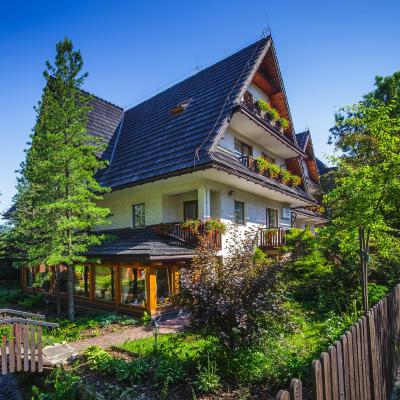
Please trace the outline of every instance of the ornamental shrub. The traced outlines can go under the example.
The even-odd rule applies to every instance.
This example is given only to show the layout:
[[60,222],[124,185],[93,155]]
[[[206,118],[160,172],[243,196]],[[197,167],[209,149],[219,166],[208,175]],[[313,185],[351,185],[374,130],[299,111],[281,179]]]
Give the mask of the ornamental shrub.
[[191,268],[181,270],[181,282],[180,291],[177,295],[177,301],[189,311],[189,325],[194,329],[207,332],[218,337],[227,350],[233,350],[245,344],[257,343],[261,338],[265,321],[272,316],[278,320],[283,316],[277,275],[281,264],[266,265],[260,257],[254,257],[254,238],[256,233],[251,229],[242,236],[235,226],[232,230],[232,238],[227,248],[227,255],[223,262],[218,259],[205,240],[201,238],[194,257]]

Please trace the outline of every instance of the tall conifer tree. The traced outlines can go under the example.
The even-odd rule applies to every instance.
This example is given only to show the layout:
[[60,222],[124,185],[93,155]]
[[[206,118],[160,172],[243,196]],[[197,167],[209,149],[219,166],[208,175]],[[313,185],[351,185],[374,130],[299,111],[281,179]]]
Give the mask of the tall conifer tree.
[[21,168],[21,175],[17,187],[15,220],[16,224],[15,229],[18,247],[24,252],[26,263],[31,266],[45,264],[49,266],[67,265],[68,307],[68,318],[74,321],[74,264],[85,261],[83,254],[90,246],[100,243],[103,238],[90,232],[93,226],[104,223],[110,211],[95,204],[108,189],[100,186],[94,177],[95,171],[104,167],[104,162],[97,157],[101,144],[87,133],[88,114],[90,110],[90,97],[80,89],[88,74],[82,73],[83,61],[80,51],[75,51],[70,40],[66,39],[55,46],[57,52],[54,65],[47,61],[44,73],[46,83],[41,100],[36,108],[37,116],[36,124],[31,137],[31,145],[27,152],[26,159]]

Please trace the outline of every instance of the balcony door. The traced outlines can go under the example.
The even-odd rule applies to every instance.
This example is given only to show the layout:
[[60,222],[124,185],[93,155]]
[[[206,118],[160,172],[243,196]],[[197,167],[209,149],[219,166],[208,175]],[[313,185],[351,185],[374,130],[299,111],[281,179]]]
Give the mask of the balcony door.
[[278,217],[278,210],[273,209],[269,208],[266,208],[266,226],[270,228],[273,227],[278,227],[278,222],[279,224]]
[[192,201],[187,201],[183,203],[183,209],[184,221],[189,220],[194,220],[198,219],[198,203],[197,199]]

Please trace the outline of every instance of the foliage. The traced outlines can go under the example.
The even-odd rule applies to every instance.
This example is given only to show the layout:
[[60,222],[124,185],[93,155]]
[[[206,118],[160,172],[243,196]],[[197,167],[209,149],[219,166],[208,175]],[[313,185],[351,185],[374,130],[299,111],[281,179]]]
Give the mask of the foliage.
[[20,305],[26,310],[31,310],[37,307],[40,307],[44,305],[45,295],[41,292],[38,293],[26,296],[21,300],[17,302]]
[[259,156],[256,159],[257,168],[259,173],[262,174],[268,169],[269,161],[264,158],[265,157]]
[[205,221],[205,231],[206,233],[211,232],[219,232],[223,234],[226,232],[227,228],[226,224],[216,219],[209,219]]
[[333,159],[336,169],[334,173],[334,188],[324,197],[331,216],[331,224],[339,241],[338,246],[352,255],[352,259],[362,263],[365,277],[367,260],[365,256],[359,257],[359,242],[358,231],[365,232],[363,245],[369,254],[369,274],[383,274],[389,272],[386,263],[395,264],[400,263],[399,215],[398,211],[400,204],[400,102],[399,93],[400,87],[399,72],[389,77],[376,79],[376,90],[368,94],[357,104],[342,109],[335,116],[336,124],[331,130],[331,141],[342,155]]
[[285,129],[284,130],[288,129],[289,125],[289,121],[286,118],[282,117],[278,119],[278,121],[281,128]]
[[[87,74],[82,74],[83,60],[80,52],[74,50],[71,41],[66,39],[56,45],[57,52],[54,65],[47,61],[44,73],[46,83],[41,100],[36,108],[37,115],[36,124],[31,138],[32,142],[26,153],[26,160],[22,163],[17,187],[14,234],[16,247],[24,254],[27,265],[56,265],[63,264],[70,266],[77,262],[82,262],[86,260],[82,254],[91,246],[100,243],[103,237],[89,232],[93,226],[105,223],[110,211],[95,204],[108,189],[101,186],[94,177],[94,171],[105,167],[105,163],[96,156],[101,148],[101,143],[87,132],[87,122],[91,97],[81,89]],[[73,319],[73,272],[72,267],[68,269],[69,318]]]
[[214,252],[210,249],[205,240],[201,240],[195,254],[191,268],[181,270],[181,288],[176,300],[190,311],[190,324],[194,329],[207,330],[214,335],[220,338],[222,342],[230,350],[245,342],[250,343],[258,341],[264,319],[270,316],[281,317],[278,290],[277,273],[279,269],[279,264],[267,267],[253,257],[254,237],[256,232],[248,232],[242,238],[236,228],[232,231],[232,239],[228,247],[227,256],[222,263],[215,256]]
[[150,314],[146,311],[143,314],[142,318],[141,316],[141,323],[144,325],[150,325],[150,324],[152,320],[152,318]]
[[79,376],[72,372],[64,370],[62,367],[59,367],[54,370],[46,380],[45,386],[46,390],[41,390],[35,386],[32,389],[33,395],[32,400],[79,400],[79,392],[78,388]]
[[221,385],[220,378],[217,373],[217,368],[216,361],[211,361],[208,354],[207,366],[203,368],[200,364],[198,368],[199,371],[195,383],[196,389],[201,392],[209,393],[213,393],[220,389]]
[[271,103],[269,103],[263,99],[259,99],[258,101],[258,105],[261,110],[266,112],[267,115],[270,120],[274,121],[278,121],[280,117],[278,111],[269,104]]
[[286,184],[291,180],[291,176],[292,176],[290,172],[289,171],[285,169],[281,169],[279,175],[282,182],[282,183]]
[[281,169],[277,164],[273,163],[269,163],[267,170],[269,174],[270,177],[273,178],[273,179],[278,177],[281,170]]
[[300,185],[302,180],[301,179],[299,176],[292,174],[290,178],[290,182],[289,182],[291,186],[296,187]]
[[187,230],[193,232],[198,232],[199,228],[201,224],[201,220],[197,219],[188,219],[181,224],[182,229]]

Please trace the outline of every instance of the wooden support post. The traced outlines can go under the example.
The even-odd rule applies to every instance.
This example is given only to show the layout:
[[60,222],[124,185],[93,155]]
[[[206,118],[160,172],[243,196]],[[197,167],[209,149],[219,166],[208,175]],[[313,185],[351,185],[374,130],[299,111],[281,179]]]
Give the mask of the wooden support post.
[[116,265],[114,268],[114,274],[115,294],[115,302],[116,306],[119,306],[121,303],[121,280],[120,265]]
[[146,268],[146,308],[147,310],[151,315],[155,313],[156,309],[157,300],[156,297],[156,270],[153,266],[149,266],[147,267]]
[[91,264],[90,266],[89,264],[89,300],[92,301],[94,300],[95,296],[95,278],[94,280],[95,269],[94,271],[95,266]]

